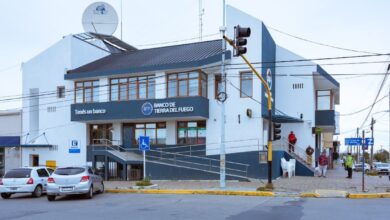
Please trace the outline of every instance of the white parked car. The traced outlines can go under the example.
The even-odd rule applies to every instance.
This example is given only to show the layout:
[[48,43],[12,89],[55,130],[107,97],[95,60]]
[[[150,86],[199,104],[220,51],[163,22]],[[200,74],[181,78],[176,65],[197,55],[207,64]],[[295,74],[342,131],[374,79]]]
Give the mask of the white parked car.
[[[358,164],[353,164],[352,169],[355,171],[362,171],[363,169],[362,170],[362,166],[363,168],[362,163]],[[370,169],[370,165],[366,163],[365,162],[364,167],[364,172],[368,172]]]
[[377,166],[376,167],[375,169],[379,174],[383,174],[388,175],[390,170],[390,164],[388,163],[379,163],[375,165]]
[[27,167],[23,168],[19,168],[7,171],[2,179],[0,179],[0,194],[3,199],[7,199],[11,197],[12,194],[19,193],[31,193],[35,197],[39,197],[46,191],[47,185],[47,180],[50,175],[53,171],[52,169],[44,167]]

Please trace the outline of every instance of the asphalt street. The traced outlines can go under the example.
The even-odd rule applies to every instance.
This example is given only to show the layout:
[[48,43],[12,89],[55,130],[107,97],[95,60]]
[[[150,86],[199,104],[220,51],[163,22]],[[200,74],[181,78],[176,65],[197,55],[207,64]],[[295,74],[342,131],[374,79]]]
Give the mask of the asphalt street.
[[90,201],[79,197],[72,197],[60,198],[54,202],[48,202],[45,196],[37,199],[24,195],[17,195],[8,200],[0,200],[0,220],[27,219],[53,219],[57,220],[66,219],[76,220],[81,219],[111,220],[130,219],[208,219],[280,219],[293,220],[297,219],[318,220],[355,219],[374,220],[389,219],[390,215],[390,199],[369,199],[363,200],[341,199],[315,199],[267,197],[221,196],[199,195],[163,195],[141,194],[107,194],[97,195]]

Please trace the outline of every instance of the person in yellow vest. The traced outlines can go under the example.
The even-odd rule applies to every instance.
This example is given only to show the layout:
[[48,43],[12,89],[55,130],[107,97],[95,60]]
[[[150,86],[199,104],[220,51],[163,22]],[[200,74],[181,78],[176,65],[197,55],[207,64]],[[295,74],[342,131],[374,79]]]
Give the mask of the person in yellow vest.
[[352,179],[352,173],[353,159],[351,153],[348,153],[348,154],[345,161],[345,165],[348,172],[348,176],[345,178],[349,178]]

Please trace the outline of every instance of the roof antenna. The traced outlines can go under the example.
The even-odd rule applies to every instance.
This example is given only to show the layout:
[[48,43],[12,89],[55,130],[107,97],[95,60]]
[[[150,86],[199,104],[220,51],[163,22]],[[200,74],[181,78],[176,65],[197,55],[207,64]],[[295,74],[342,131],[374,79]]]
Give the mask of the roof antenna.
[[203,0],[199,0],[199,40],[202,41],[203,23],[203,17],[205,10],[203,6]]
[[121,40],[123,40],[123,15],[122,11],[123,7],[123,0],[121,0],[120,10],[121,18],[119,19],[121,19],[120,23],[121,33]]

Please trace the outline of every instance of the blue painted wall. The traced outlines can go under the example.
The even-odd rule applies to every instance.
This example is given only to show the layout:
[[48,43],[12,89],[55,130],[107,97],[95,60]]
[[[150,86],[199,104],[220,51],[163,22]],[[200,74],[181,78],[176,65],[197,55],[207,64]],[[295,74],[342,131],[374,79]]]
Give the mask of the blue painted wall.
[[[276,85],[275,74],[276,74],[275,70],[276,52],[276,44],[263,22],[262,24],[262,42],[261,46],[262,54],[262,63],[261,74],[264,79],[267,80],[267,68],[271,69],[272,75],[272,86],[271,90],[273,101],[273,103],[272,114],[275,115],[275,107],[274,109],[276,102],[275,91]],[[267,98],[263,94],[262,96],[262,113],[263,117],[267,117],[268,113],[267,102]],[[264,86],[262,86],[262,94],[266,93],[266,91]]]

